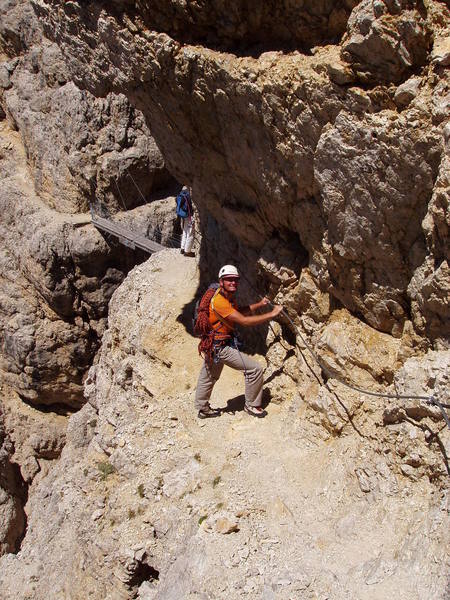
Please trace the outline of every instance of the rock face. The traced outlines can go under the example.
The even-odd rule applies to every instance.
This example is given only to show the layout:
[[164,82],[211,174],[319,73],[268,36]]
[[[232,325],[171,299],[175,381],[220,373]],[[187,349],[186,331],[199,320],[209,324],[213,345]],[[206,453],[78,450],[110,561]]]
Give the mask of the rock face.
[[[66,443],[59,461],[35,488],[27,506],[30,523],[19,553],[0,558],[0,589],[5,600],[21,597],[117,599],[135,598],[164,600],[205,595],[214,598],[273,598],[312,597],[420,599],[426,597],[444,598],[446,582],[446,477],[444,452],[450,431],[441,431],[443,420],[431,409],[397,400],[388,405],[339,387],[320,387],[298,351],[284,362],[286,380],[301,372],[299,388],[290,384],[290,395],[280,391],[280,375],[266,377],[271,399],[266,420],[252,419],[242,411],[243,376],[227,369],[214,390],[211,404],[225,409],[220,418],[199,422],[193,408],[193,390],[200,365],[195,339],[188,335],[179,316],[199,285],[196,263],[168,249],[133,270],[111,299],[108,327],[97,364],[90,369],[85,389],[88,403],[69,420]],[[430,353],[424,361],[410,360],[397,372],[395,345],[387,346],[359,331],[356,321],[336,314],[333,326],[323,324],[321,354],[326,359],[329,349],[347,336],[347,354],[336,367],[356,374],[354,345],[359,347],[359,370],[366,374],[365,364],[379,365],[372,378],[393,377],[399,393],[441,393],[447,384],[450,353]],[[268,374],[278,370],[279,344],[269,341]]]
[[[110,94],[99,100],[71,83],[60,49],[43,36],[39,23],[29,3],[9,1],[1,6],[0,41],[4,59],[0,68],[0,85],[3,120],[0,124],[1,150],[0,163],[2,220],[0,225],[2,293],[0,299],[0,320],[2,327],[2,344],[0,366],[6,382],[34,404],[65,404],[77,409],[82,403],[82,378],[93,359],[103,331],[110,296],[130,268],[143,258],[113,244],[92,227],[87,212],[90,204],[110,214],[146,203],[151,194],[165,197],[164,190],[173,180],[166,170],[163,159],[142,116],[123,95]],[[151,213],[159,214],[152,226],[159,229],[163,240],[169,240],[174,231],[173,202],[171,197],[166,211],[149,204],[145,210],[147,222],[152,223]]]
[[[49,205],[61,212],[86,212],[92,202],[99,202],[113,210],[126,210],[140,204],[153,191],[167,184],[170,178],[164,167],[163,159],[142,119],[142,115],[135,113],[124,96],[110,94],[104,99],[97,100],[69,83],[55,89],[50,88],[33,73],[22,71],[13,80],[13,87],[4,94],[6,114],[25,139],[28,161],[32,168],[36,191]],[[38,108],[34,103],[24,103],[23,98],[39,98]],[[42,113],[48,116],[42,121]],[[50,136],[52,144],[47,144]]]
[[[0,243],[0,371],[2,390],[0,410],[2,414],[0,473],[0,504],[1,508],[0,553],[17,551],[26,528],[24,506],[36,483],[45,476],[54,460],[58,458],[65,443],[66,413],[83,405],[83,378],[97,352],[106,321],[109,299],[130,268],[146,257],[127,250],[103,236],[90,224],[89,204],[105,215],[127,210],[129,222],[133,220],[133,208],[146,204],[140,211],[140,227],[146,226],[148,233],[158,231],[161,243],[172,243],[176,224],[173,214],[173,197],[166,198],[174,181],[165,168],[163,159],[140,112],[132,107],[125,96],[111,93],[104,98],[96,98],[72,84],[60,49],[43,36],[41,26],[29,2],[9,0],[0,7],[0,202],[1,208]],[[55,415],[48,410],[42,413],[23,403],[21,398],[38,407],[49,405],[61,414]]]
[[390,0],[382,1],[362,0],[354,10],[348,22],[347,32],[342,45],[343,59],[350,63],[352,69],[361,81],[371,82],[388,81],[399,82],[404,78],[405,74],[425,64],[431,43],[431,31],[427,23],[427,12],[423,3],[406,0]]
[[[2,108],[15,129],[19,130],[26,150],[35,190],[48,205],[60,212],[71,213],[88,211],[90,202],[98,201],[115,211],[127,209],[142,204],[152,191],[164,188],[171,180],[164,166],[164,161],[140,113],[131,107],[124,95],[109,94],[106,98],[96,99],[70,82],[66,64],[57,45],[51,43],[43,37],[37,20],[28,2],[8,2],[3,9],[2,49],[11,59],[2,63]],[[23,35],[27,31],[32,31],[34,35]]]
[[[308,50],[314,46],[338,39],[342,36],[351,9],[357,4],[357,0],[338,0],[334,2],[318,2],[314,0],[295,2],[269,0],[263,3],[253,3],[241,0],[232,0],[231,2],[215,1],[208,3],[207,9],[200,3],[190,0],[183,2],[160,0],[156,2],[139,2],[136,8],[136,12],[152,30],[163,32],[185,43],[191,43],[233,50],[240,47],[244,52],[251,48],[255,51],[278,45],[290,45]],[[121,6],[126,6],[126,2],[120,2]]]
[[[227,2],[7,0],[0,9],[0,248],[0,302],[2,401],[0,442],[0,592],[2,598],[174,599],[200,597],[225,598],[444,598],[448,432],[441,411],[429,398],[447,403],[449,362],[449,219],[449,5],[438,0]],[[242,383],[234,373],[224,373],[212,399],[225,410],[215,422],[199,423],[192,409],[192,391],[201,362],[189,333],[192,302],[225,262],[236,262],[242,272],[242,302],[258,293],[284,305],[285,313],[273,327],[247,333],[249,348],[265,348],[268,418],[256,423],[242,412]],[[135,267],[145,258],[115,245],[91,225],[88,207],[167,246],[176,245],[175,179],[192,186],[201,236],[195,262],[170,249]],[[36,414],[43,404],[57,412]]]
[[39,481],[46,476],[53,463],[60,455],[66,439],[65,432],[68,418],[62,414],[56,414],[50,411],[44,412],[24,403],[17,393],[2,382],[1,388],[0,437],[1,442],[0,459],[0,512],[2,516],[0,532],[0,554],[18,551],[22,539],[26,532],[27,518],[25,506],[28,498],[32,496]]
[[[3,146],[8,148],[7,164],[3,164],[4,179],[1,193],[2,215],[0,234],[2,240],[1,267],[3,285],[1,297],[2,345],[1,367],[6,381],[28,399],[38,404],[65,404],[78,408],[83,401],[81,392],[82,376],[94,356],[106,317],[109,297],[122,279],[127,266],[126,256],[121,259],[118,249],[112,252],[103,238],[90,224],[86,214],[80,218],[62,214],[49,208],[36,197],[22,179],[23,172],[10,170],[12,162],[25,168],[18,138],[3,127]],[[119,260],[113,260],[114,253]]]
[[[310,270],[320,289],[380,330],[400,337],[409,320],[418,334],[438,346],[444,344],[449,332],[441,314],[446,313],[445,257],[436,257],[425,226],[433,226],[433,196],[446,164],[445,127],[448,77],[441,58],[429,63],[434,51],[448,33],[448,7],[440,2],[364,2],[340,5],[343,11],[353,8],[340,44],[315,46],[312,56],[294,52],[269,51],[254,55],[223,53],[206,45],[184,46],[177,15],[187,15],[188,5],[178,11],[169,2],[160,12],[162,20],[174,15],[172,29],[156,22],[156,10],[143,1],[138,8],[120,1],[109,11],[104,5],[40,0],[32,3],[48,35],[62,49],[73,81],[97,95],[121,90],[143,113],[172,171],[181,180],[192,182],[201,216],[206,245],[214,246],[215,240],[208,241],[210,215],[252,253],[262,254],[266,245],[295,246],[298,255],[307,255]],[[396,99],[396,84],[403,85],[413,71],[419,79],[410,103]],[[215,8],[201,15],[212,26],[216,18]],[[306,18],[309,7],[298,8]]]

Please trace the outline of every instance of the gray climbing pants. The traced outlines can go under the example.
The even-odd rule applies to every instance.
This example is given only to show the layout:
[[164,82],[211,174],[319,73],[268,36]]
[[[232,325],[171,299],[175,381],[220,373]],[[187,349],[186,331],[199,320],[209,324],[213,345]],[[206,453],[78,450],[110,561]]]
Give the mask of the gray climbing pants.
[[262,399],[263,377],[263,368],[254,360],[247,355],[230,346],[224,346],[216,349],[216,362],[209,364],[204,360],[198,379],[195,400],[195,407],[198,411],[208,404],[214,386],[220,376],[224,366],[225,365],[237,370],[245,372],[245,401],[247,405],[257,407],[261,406]]

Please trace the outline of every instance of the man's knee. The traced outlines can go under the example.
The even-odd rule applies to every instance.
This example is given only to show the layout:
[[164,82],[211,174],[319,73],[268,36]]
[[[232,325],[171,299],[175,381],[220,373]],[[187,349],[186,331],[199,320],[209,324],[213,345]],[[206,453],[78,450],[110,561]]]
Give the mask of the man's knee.
[[248,369],[247,370],[248,375],[250,376],[253,381],[258,381],[263,378],[263,367],[258,364],[259,363],[253,363],[253,365]]

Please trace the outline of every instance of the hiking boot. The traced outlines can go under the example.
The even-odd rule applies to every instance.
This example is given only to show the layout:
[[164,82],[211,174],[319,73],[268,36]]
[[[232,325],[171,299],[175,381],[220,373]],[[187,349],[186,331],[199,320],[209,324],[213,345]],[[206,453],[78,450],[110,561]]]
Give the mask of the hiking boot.
[[184,255],[187,257],[195,257],[195,253],[193,252],[184,252]]
[[205,407],[201,409],[198,413],[198,418],[203,419],[210,418],[219,417],[221,413],[220,409],[215,409],[211,408],[208,404]]
[[265,410],[260,407],[255,407],[245,404],[244,407],[244,411],[248,414],[257,418],[263,418],[268,414]]

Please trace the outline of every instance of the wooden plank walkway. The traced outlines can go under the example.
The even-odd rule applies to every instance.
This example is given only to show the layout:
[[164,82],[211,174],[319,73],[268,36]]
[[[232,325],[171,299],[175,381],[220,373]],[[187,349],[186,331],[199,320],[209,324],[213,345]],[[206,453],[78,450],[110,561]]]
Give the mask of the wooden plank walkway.
[[116,223],[92,213],[91,212],[92,224],[98,229],[116,237],[119,241],[121,243],[132,249],[139,248],[151,254],[165,249],[165,247],[143,236],[134,233],[128,229]]

